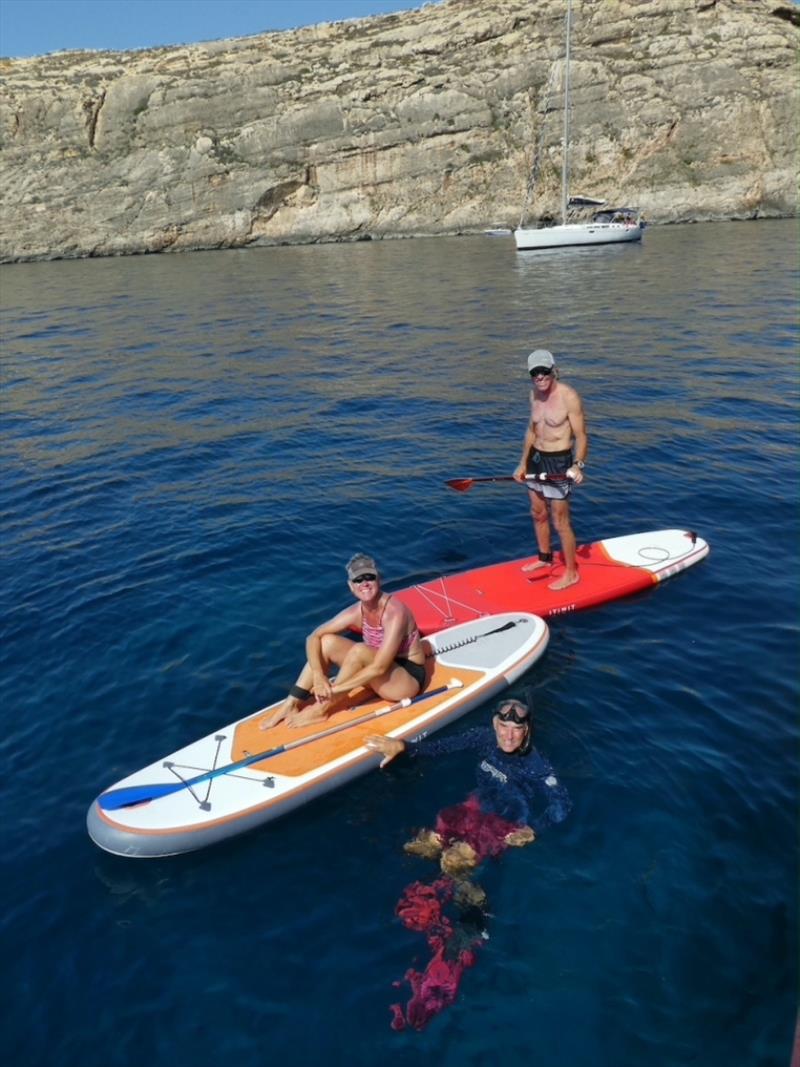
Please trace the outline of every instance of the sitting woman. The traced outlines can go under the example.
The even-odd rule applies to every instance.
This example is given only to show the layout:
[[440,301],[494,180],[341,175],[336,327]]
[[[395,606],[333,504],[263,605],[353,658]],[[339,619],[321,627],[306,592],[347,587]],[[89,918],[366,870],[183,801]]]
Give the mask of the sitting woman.
[[[306,640],[307,663],[279,708],[261,721],[261,729],[267,729],[285,720],[290,727],[304,726],[324,719],[337,698],[360,686],[369,687],[384,699],[394,702],[416,696],[424,687],[427,676],[425,663],[426,649],[413,616],[403,603],[382,592],[380,573],[374,559],[359,552],[346,565],[349,587],[357,602],[313,630]],[[358,643],[342,634],[347,630],[361,632],[363,641]],[[335,666],[339,668],[334,680],[328,676]]]

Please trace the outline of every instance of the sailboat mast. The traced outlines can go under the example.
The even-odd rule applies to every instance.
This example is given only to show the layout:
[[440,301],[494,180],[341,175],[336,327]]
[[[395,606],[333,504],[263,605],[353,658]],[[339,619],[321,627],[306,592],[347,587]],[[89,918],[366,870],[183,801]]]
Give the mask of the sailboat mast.
[[570,65],[572,0],[567,1],[566,29],[565,70],[564,77],[564,118],[562,168],[562,202],[561,206],[562,224],[566,224],[568,208],[569,160],[570,92]]

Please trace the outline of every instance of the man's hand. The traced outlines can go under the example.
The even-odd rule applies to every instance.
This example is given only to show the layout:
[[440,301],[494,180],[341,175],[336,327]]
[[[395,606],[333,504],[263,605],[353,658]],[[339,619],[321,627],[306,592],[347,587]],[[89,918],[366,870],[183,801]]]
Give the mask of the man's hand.
[[523,826],[505,835],[505,843],[511,847],[522,847],[534,841],[536,836],[532,828],[528,826]]
[[367,749],[381,753],[384,758],[380,764],[380,768],[384,767],[405,750],[406,746],[404,741],[381,735],[373,735],[366,738],[364,744]]

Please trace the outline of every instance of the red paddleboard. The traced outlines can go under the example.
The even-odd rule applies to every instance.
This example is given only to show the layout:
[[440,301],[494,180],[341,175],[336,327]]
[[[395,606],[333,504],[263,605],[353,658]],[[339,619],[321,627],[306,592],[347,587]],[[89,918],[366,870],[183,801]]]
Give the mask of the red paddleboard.
[[556,553],[552,564],[532,572],[521,570],[526,563],[536,562],[538,556],[526,557],[438,578],[393,593],[412,610],[421,631],[426,634],[489,614],[507,611],[523,611],[545,617],[586,609],[646,589],[700,561],[709,553],[709,545],[692,531],[668,529],[608,539],[579,547],[577,553],[580,581],[564,590],[554,591],[548,587],[564,574],[563,555]]

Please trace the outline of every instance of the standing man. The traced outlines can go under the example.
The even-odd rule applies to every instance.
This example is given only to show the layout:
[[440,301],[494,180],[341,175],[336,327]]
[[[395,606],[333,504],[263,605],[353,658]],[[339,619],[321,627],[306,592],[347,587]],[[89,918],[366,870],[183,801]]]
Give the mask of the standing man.
[[572,387],[559,381],[553,355],[547,350],[537,349],[528,356],[527,364],[533,387],[530,394],[531,419],[525,436],[521,460],[514,473],[515,480],[525,483],[526,475],[546,476],[540,481],[528,481],[534,530],[539,551],[537,560],[524,566],[523,570],[530,571],[553,566],[550,519],[560,538],[565,564],[565,573],[548,587],[556,592],[579,582],[576,558],[576,540],[570,522],[569,496],[573,485],[581,485],[588,444],[581,398]]

